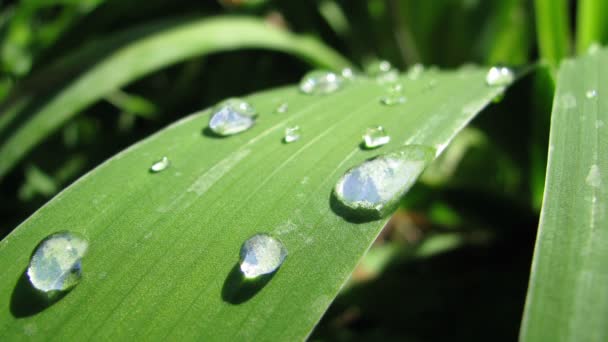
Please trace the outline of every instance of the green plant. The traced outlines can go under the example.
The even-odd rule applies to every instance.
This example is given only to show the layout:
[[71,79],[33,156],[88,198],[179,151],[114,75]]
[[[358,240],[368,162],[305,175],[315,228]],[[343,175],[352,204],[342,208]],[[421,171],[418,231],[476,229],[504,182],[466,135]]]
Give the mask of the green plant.
[[[514,339],[518,333],[531,260],[533,233],[543,196],[540,224],[520,337],[524,340],[603,340],[608,332],[600,322],[608,306],[602,299],[606,212],[604,123],[608,123],[606,101],[608,51],[593,45],[608,40],[602,0],[579,1],[574,45],[579,56],[573,59],[566,1],[510,0],[488,2],[454,1],[321,1],[286,4],[262,1],[208,3],[151,1],[137,12],[130,3],[94,1],[82,8],[66,1],[49,13],[49,7],[35,2],[5,6],[0,20],[3,73],[0,77],[0,174],[4,240],[0,244],[0,264],[4,275],[0,284],[0,336],[4,339],[58,337],[64,339],[128,339],[280,340],[317,339],[454,339],[461,340]],[[394,217],[354,216],[337,202],[333,187],[346,171],[380,154],[405,148],[430,152],[421,179],[400,202]],[[81,283],[59,300],[41,302],[31,290],[25,271],[34,247],[45,237],[61,229],[82,234],[89,242]],[[409,70],[388,82],[360,75],[329,95],[309,95],[292,86],[309,67],[337,70],[367,65],[382,56]],[[256,283],[243,282],[238,269],[239,249],[244,240],[258,233],[269,233],[282,241],[289,253],[280,270]],[[213,109],[198,111],[223,99],[273,86],[282,86],[244,97],[258,112],[253,128],[229,137],[218,137],[208,128]],[[512,78],[488,85],[488,67],[461,65],[470,62],[519,65]],[[384,126],[392,140],[378,149],[361,148],[361,136],[367,127]],[[285,128],[300,126],[300,140],[283,144]],[[151,174],[149,167],[165,155],[171,163],[165,171]],[[161,130],[178,113],[196,112]],[[77,181],[38,209],[40,205],[77,177]],[[13,230],[14,225],[35,210],[34,214]],[[531,34],[535,17],[537,39]],[[548,111],[555,86],[551,117]],[[370,330],[362,321],[372,319]]]

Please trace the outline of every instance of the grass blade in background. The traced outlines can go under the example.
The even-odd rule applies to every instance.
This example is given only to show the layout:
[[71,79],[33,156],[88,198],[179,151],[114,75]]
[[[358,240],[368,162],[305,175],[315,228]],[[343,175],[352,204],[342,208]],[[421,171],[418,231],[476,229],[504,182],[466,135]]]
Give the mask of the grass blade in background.
[[[220,139],[201,134],[209,119],[207,111],[189,117],[119,154],[73,184],[37,212],[0,243],[0,269],[4,270],[0,283],[0,340],[51,336],[64,340],[80,339],[123,340],[130,338],[192,340],[302,340],[308,335],[384,225],[385,220],[351,224],[330,209],[330,193],[337,179],[349,168],[368,158],[408,143],[435,147],[440,152],[477,113],[504,90],[500,87],[488,87],[485,83],[486,70],[467,68],[455,72],[426,71],[416,80],[402,77],[407,103],[394,106],[381,105],[379,99],[388,92],[387,87],[370,80],[356,81],[330,96],[305,96],[292,87],[260,93],[247,98],[261,113],[255,126],[242,134]],[[44,310],[31,311],[20,294],[19,280],[26,268],[31,251],[42,238],[55,231],[65,229],[84,234],[90,240],[90,250],[83,263],[84,276],[80,284],[64,298]],[[235,286],[230,275],[234,272],[240,246],[245,239],[258,232],[266,232],[281,238],[289,252],[288,259],[275,276],[254,295],[237,302],[225,296]],[[378,150],[360,150],[361,133],[370,125],[383,125],[391,135],[391,142]],[[292,124],[302,127],[302,140],[286,145],[281,143],[284,129]],[[171,159],[172,167],[158,174],[148,173],[151,163],[164,155]],[[275,108],[284,101],[290,105],[287,113],[276,113]]]
[[608,31],[608,23],[606,23],[605,14],[608,13],[608,3],[604,0],[581,0],[578,2],[577,17],[577,34],[576,47],[578,53],[584,53],[592,44],[606,42]]
[[[59,90],[40,105],[25,106],[24,111],[12,114],[13,119],[28,117],[19,127],[11,127],[11,132],[2,132],[8,136],[0,143],[0,179],[35,146],[40,143],[63,124],[88,106],[132,81],[162,68],[195,56],[222,51],[247,48],[272,49],[292,54],[317,66],[338,68],[349,63],[332,50],[313,38],[301,37],[273,27],[261,20],[242,17],[217,17],[212,19],[184,20],[174,26],[138,40],[114,52],[78,77],[64,88]],[[2,122],[4,130],[7,126],[8,122]],[[23,104],[17,99],[17,104]]]
[[556,68],[560,61],[569,54],[570,48],[570,35],[568,21],[568,9],[566,0],[535,0],[536,22],[537,37],[541,59],[547,62],[551,67]]
[[603,51],[562,63],[559,73],[551,123],[549,158],[544,199],[521,334],[523,342],[540,341],[603,341],[608,339],[608,326],[604,323],[608,313],[608,295],[606,291],[608,256],[608,165],[608,143],[606,132],[608,121],[608,71],[605,67],[608,63],[608,51]]

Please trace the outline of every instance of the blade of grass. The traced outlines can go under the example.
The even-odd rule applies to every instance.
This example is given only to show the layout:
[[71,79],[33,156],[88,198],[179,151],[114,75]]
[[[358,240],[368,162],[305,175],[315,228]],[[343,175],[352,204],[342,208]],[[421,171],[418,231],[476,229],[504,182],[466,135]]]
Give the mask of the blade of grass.
[[338,68],[349,63],[332,50],[313,38],[299,36],[277,29],[257,19],[241,17],[217,17],[212,19],[184,20],[166,29],[141,38],[119,49],[100,61],[91,69],[78,76],[65,87],[38,105],[27,106],[14,117],[28,118],[21,124],[6,132],[7,125],[3,127],[7,136],[0,144],[0,179],[20,161],[26,153],[63,124],[91,104],[110,94],[128,83],[154,71],[194,56],[221,51],[250,48],[272,49],[292,54],[317,66]]
[[561,60],[569,54],[570,35],[568,23],[568,13],[567,0],[535,0],[536,23],[537,37],[541,59],[548,63],[552,68],[556,68]]
[[[605,157],[608,152],[608,143],[605,132],[608,121],[608,70],[604,67],[608,62],[608,50],[603,50],[593,55],[587,55],[573,61],[564,62],[559,71],[556,96],[553,103],[548,163],[545,191],[525,311],[521,331],[521,341],[602,341],[608,339],[608,327],[605,323],[605,318],[608,314],[608,295],[606,291],[608,256],[608,213],[606,209],[608,204],[608,161]],[[588,98],[586,92],[596,89],[598,96]]]
[[578,2],[577,17],[577,39],[576,43],[577,51],[580,54],[586,52],[591,45],[595,43],[600,43],[604,42],[605,36],[608,32],[608,25],[606,22],[605,14],[608,13],[608,3],[604,0],[581,0]]
[[[434,147],[439,153],[475,115],[505,89],[485,86],[485,70],[468,68],[452,72],[429,70],[415,80],[403,77],[408,103],[396,106],[382,106],[378,99],[387,93],[386,86],[364,78],[329,96],[306,96],[291,87],[251,95],[248,99],[260,114],[255,127],[241,134],[222,139],[201,134],[209,119],[209,111],[198,113],[175,124],[114,157],[75,183],[42,208],[0,243],[0,341],[22,338],[25,331],[34,337],[51,336],[64,340],[80,339],[124,340],[129,338],[195,340],[302,340],[308,335],[384,225],[385,220],[351,223],[331,211],[330,196],[334,183],[347,169],[375,155],[410,143]],[[40,239],[61,228],[84,234],[90,240],[90,250],[83,263],[84,278],[73,291],[52,306],[32,312],[24,303],[19,280],[27,265],[30,253]],[[245,239],[258,232],[268,232],[282,240],[289,252],[287,260],[275,276],[255,294],[235,300],[233,279],[240,246]],[[362,132],[371,125],[383,125],[391,135],[391,143],[379,150],[363,150],[359,147]],[[302,140],[285,146],[282,142],[284,128],[296,124],[302,128]],[[164,154],[173,162],[170,168],[158,175],[147,172],[151,164]],[[275,110],[282,102],[289,102],[289,112],[278,115]]]

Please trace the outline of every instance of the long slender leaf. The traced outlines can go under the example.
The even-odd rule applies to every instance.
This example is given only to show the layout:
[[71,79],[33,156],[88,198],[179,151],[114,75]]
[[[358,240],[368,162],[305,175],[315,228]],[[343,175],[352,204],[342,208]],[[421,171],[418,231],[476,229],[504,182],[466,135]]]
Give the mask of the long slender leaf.
[[[209,110],[195,114],[117,155],[61,193],[0,242],[0,268],[4,271],[0,283],[0,340],[11,340],[29,335],[34,338],[48,336],[63,340],[169,339],[182,340],[300,340],[306,337],[348,278],[350,273],[382,228],[385,220],[352,223],[335,213],[330,207],[331,189],[345,170],[377,154],[398,148],[404,144],[418,144],[433,147],[440,153],[459,131],[503,89],[485,85],[485,70],[469,68],[454,72],[426,71],[418,80],[402,79],[408,102],[395,106],[383,106],[379,100],[387,91],[386,86],[364,78],[329,96],[307,96],[290,87],[261,93],[247,98],[260,114],[255,126],[244,133],[227,138],[214,138],[202,132],[209,119]],[[53,232],[66,229],[86,235],[90,242],[90,251],[83,261],[83,279],[75,289],[55,304],[45,308],[28,307],[22,277],[32,250],[41,239]],[[286,262],[268,283],[246,294],[235,290],[234,274],[240,246],[245,239],[258,232],[270,233],[282,240],[289,252]],[[369,125],[383,125],[391,135],[391,143],[378,150],[360,150],[361,134]],[[302,139],[292,144],[282,144],[283,130],[292,124],[302,127]],[[151,163],[164,154],[172,160],[170,168],[159,174],[148,173]],[[289,104],[288,112],[279,114],[274,111],[283,101]]]
[[537,37],[538,41],[541,58],[547,62],[555,69],[560,61],[569,54],[570,36],[568,22],[567,1],[563,0],[535,0],[536,20]]
[[[608,70],[604,67],[608,62],[608,51],[604,51],[563,63],[559,72],[552,116],[548,166],[544,199],[521,335],[523,341],[602,341],[608,339],[608,327],[605,323],[605,318],[608,314],[608,295],[606,291],[608,256],[608,210],[608,180],[606,176],[608,168],[608,142],[605,131],[608,123],[608,102],[605,97],[608,92]],[[597,91],[597,96],[593,97],[593,90]]]
[[582,0],[578,2],[577,25],[577,38],[576,45],[578,53],[584,53],[593,43],[601,43],[606,35],[608,34],[608,25],[605,20],[605,14],[608,10],[608,3],[603,0]]
[[114,52],[52,96],[41,105],[25,106],[25,112],[20,112],[11,117],[29,117],[24,123],[10,132],[0,146],[0,179],[30,150],[69,119],[94,102],[108,95],[117,89],[151,72],[194,56],[228,50],[248,48],[260,48],[273,49],[293,54],[310,62],[315,65],[327,67],[338,67],[349,64],[342,57],[313,38],[302,37],[272,27],[260,20],[242,17],[221,17],[211,19],[183,20],[177,24],[159,32],[144,37]]

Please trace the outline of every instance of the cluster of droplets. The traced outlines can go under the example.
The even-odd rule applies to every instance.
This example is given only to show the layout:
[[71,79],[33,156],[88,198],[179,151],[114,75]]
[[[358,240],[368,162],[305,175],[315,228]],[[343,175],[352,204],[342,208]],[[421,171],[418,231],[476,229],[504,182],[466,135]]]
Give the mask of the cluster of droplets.
[[[337,201],[339,210],[346,211],[352,216],[383,217],[394,209],[402,195],[408,190],[435,155],[435,151],[427,146],[407,145],[397,151],[384,154],[364,162],[348,170],[337,182],[333,190],[333,198]],[[65,231],[53,234],[42,240],[33,253],[27,272],[31,284],[38,290],[44,293],[62,292],[72,288],[81,280],[81,262],[88,248],[88,240],[77,234]],[[279,240],[267,234],[257,234],[245,241],[240,248],[240,269],[245,278],[254,279],[277,271],[286,259],[287,249]],[[213,134],[220,136],[229,136],[246,131],[255,124],[257,112],[251,104],[241,99],[231,98],[213,107],[208,127]],[[302,93],[309,95],[327,95],[340,90],[346,82],[359,78],[352,68],[344,68],[338,73],[327,71],[312,71],[302,78],[299,88]],[[402,84],[397,82],[399,73],[388,61],[377,61],[367,65],[366,74],[380,84],[387,86],[387,94],[380,99],[381,104],[391,106],[406,102]],[[375,126],[365,129],[362,138],[362,148],[373,149],[389,144],[390,137],[382,126]],[[491,67],[486,76],[487,86],[506,86],[514,81],[514,74],[508,67]],[[287,144],[297,141],[301,138],[300,126],[288,126],[282,141]],[[171,164],[168,157],[164,156],[151,165],[149,172],[156,173],[166,170]],[[406,74],[410,80],[417,80],[425,69],[422,65],[415,65]],[[589,172],[586,183],[596,186],[599,172],[595,165]],[[276,107],[275,113],[283,114],[289,110],[288,102],[283,102]],[[586,92],[587,99],[597,98],[597,91],[593,89]]]

